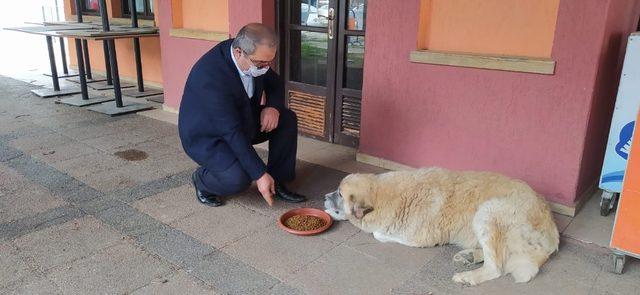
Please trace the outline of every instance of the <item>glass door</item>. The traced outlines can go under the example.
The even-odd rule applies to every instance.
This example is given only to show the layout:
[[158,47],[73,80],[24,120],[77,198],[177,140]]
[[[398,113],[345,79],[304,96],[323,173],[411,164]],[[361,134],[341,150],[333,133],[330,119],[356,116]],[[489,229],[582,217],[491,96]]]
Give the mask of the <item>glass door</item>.
[[284,73],[289,108],[297,113],[299,124],[299,131],[306,135],[326,141],[357,147],[360,127],[360,106],[362,83],[362,73],[364,57],[364,21],[366,17],[366,0],[295,0],[285,2],[283,17]]

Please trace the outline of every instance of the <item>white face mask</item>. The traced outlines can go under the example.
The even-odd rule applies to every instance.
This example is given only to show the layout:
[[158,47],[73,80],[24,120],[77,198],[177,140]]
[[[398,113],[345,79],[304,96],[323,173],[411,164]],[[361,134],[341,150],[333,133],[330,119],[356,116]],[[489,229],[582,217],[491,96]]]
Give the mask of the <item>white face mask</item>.
[[258,69],[253,63],[247,71],[243,71],[245,75],[250,75],[253,77],[258,77],[265,74],[269,69],[269,67],[268,66]]

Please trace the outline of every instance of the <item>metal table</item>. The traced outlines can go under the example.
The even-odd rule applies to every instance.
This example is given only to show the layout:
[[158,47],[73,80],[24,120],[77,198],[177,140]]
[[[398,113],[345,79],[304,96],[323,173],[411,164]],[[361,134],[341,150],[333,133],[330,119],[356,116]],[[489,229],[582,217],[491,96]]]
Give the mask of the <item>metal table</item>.
[[[99,0],[99,9],[102,20],[102,29],[91,28],[83,30],[59,32],[67,37],[74,38],[80,42],[79,40],[104,40],[107,46],[109,57],[109,61],[113,85],[115,103],[110,102],[106,102],[87,107],[90,110],[113,116],[145,110],[152,109],[151,105],[137,103],[129,101],[123,101],[117,61],[117,56],[115,44],[115,39],[126,38],[134,38],[158,36],[157,28],[126,28],[114,26],[114,30],[111,30],[109,23],[105,0]],[[84,90],[82,99],[86,101]],[[86,82],[80,84],[86,86]],[[133,10],[133,16],[136,10]],[[83,77],[82,72],[80,77]],[[65,102],[61,100],[62,103],[67,103]]]
[[59,33],[69,30],[76,30],[85,29],[88,27],[77,25],[73,26],[63,25],[52,25],[50,26],[34,26],[18,27],[4,28],[7,30],[45,36],[47,44],[47,48],[49,57],[53,89],[45,88],[32,90],[32,93],[44,98],[67,95],[76,94],[81,92],[81,90],[76,88],[67,88],[61,89],[58,81],[59,77],[58,75],[53,46],[53,37],[63,38],[66,37]]

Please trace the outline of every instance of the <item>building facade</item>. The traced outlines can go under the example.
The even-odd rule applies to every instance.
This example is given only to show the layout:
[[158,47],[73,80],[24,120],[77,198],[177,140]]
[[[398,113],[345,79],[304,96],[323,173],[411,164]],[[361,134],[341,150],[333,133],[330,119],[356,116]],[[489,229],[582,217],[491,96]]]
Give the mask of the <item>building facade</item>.
[[[262,22],[280,31],[281,49],[275,66],[285,80],[289,106],[298,114],[301,132],[307,136],[358,148],[360,161],[385,166],[441,166],[446,168],[496,171],[526,181],[553,203],[556,210],[571,215],[582,199],[596,188],[628,34],[637,30],[640,17],[640,0],[401,0],[393,1],[371,0],[137,0],[145,9],[140,13],[160,28],[160,37],[143,39],[143,63],[145,79],[162,85],[165,93],[165,110],[178,111],[185,80],[191,67],[200,56],[219,42],[233,35],[247,22]],[[118,55],[124,76],[135,77],[130,40],[118,40]],[[122,8],[126,0],[109,0],[109,8],[114,18],[127,17]],[[101,45],[93,44],[92,65],[102,66]],[[73,0],[65,0],[69,18],[73,16]]]

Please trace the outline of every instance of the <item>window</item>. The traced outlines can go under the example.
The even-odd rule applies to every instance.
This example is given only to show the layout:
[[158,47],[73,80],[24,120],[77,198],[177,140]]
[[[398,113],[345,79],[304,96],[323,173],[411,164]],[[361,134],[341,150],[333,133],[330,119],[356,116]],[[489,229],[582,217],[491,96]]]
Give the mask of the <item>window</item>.
[[[153,0],[135,0],[137,14],[139,18],[144,19],[154,19],[153,6]],[[122,17],[131,17],[130,6],[129,0],[122,0]]]
[[494,55],[521,56],[539,58],[549,58],[551,54],[555,31],[559,0],[422,0],[421,5],[418,47],[422,49],[451,52],[461,52]]
[[[99,4],[98,0],[81,0],[80,3],[81,7],[80,11],[81,11],[83,15],[99,15]],[[74,3],[75,5],[75,0]]]

